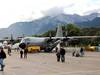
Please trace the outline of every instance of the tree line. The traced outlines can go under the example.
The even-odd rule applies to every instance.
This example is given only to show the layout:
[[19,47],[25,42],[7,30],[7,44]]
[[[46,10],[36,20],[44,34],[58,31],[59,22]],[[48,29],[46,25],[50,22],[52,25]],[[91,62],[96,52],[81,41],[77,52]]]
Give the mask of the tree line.
[[[62,27],[64,37],[65,36],[100,36],[100,28],[93,27],[85,28],[86,27],[82,28],[74,24],[67,24],[65,25],[61,25]],[[96,39],[77,39],[79,40],[74,42],[80,45],[89,45],[87,44],[94,45],[98,45],[100,42],[99,38],[94,38]],[[54,37],[56,34],[57,28],[54,30],[50,30],[42,34],[38,35],[34,35],[32,36],[46,37],[50,37],[50,36]]]

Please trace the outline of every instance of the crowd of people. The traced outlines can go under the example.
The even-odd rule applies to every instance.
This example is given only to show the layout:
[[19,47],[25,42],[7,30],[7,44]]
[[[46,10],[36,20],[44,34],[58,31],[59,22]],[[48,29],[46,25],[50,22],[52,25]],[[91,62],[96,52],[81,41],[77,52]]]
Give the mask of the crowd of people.
[[[2,46],[0,46],[0,63],[1,67],[0,71],[4,71],[5,63],[4,65],[4,60],[7,56],[8,53],[8,56],[11,56],[12,50],[11,45],[9,45],[6,47],[7,51],[7,55],[5,51],[4,52],[4,47]],[[20,58],[27,58],[27,55],[28,51],[27,47],[24,49],[19,49],[18,52],[20,52]]]
[[[56,50],[57,62],[61,62],[60,61],[63,63],[65,62],[65,58],[66,50],[63,48],[64,47],[59,45],[59,47],[56,47]],[[4,51],[3,47],[0,46],[0,60],[1,70],[0,71],[3,71],[5,66],[3,62],[3,61],[6,57],[6,53]],[[27,58],[28,48],[27,46],[22,49],[18,48],[21,49],[19,51],[21,60],[23,58]],[[84,55],[84,48],[80,48],[80,50],[78,51],[74,50],[72,53],[72,56],[79,57],[81,56],[82,58]],[[9,47],[8,45],[8,51],[7,52],[10,57],[11,55],[11,51],[12,53],[11,49],[10,45]]]
[[75,50],[72,52],[72,56],[79,57],[83,57],[84,55],[84,50],[85,52],[84,48],[80,48],[80,50],[79,51]]

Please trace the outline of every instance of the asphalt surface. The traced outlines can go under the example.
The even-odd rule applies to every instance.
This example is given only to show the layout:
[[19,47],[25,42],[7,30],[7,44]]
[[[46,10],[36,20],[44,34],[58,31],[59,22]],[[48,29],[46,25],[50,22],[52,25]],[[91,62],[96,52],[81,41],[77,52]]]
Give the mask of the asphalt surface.
[[54,53],[38,53],[28,54],[28,58],[26,59],[22,58],[24,59],[20,59],[19,54],[19,53],[14,51],[14,53],[13,51],[11,56],[6,55],[8,56],[7,57],[4,62],[5,62],[5,66],[6,65],[3,72],[0,71],[0,75],[100,75],[100,52],[86,52],[84,57],[72,57],[71,53],[66,53],[66,59],[65,63],[59,62],[56,61],[56,54]]

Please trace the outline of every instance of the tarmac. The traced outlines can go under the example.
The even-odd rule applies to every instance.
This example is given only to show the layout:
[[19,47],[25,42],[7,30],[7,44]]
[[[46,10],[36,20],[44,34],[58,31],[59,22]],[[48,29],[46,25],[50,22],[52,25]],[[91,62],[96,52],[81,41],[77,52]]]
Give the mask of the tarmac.
[[5,63],[5,67],[3,72],[1,71],[0,70],[0,75],[100,75],[100,52],[85,52],[85,56],[83,57],[72,57],[72,54],[70,53],[66,53],[66,56],[65,63],[59,62],[57,62],[56,58],[56,54],[54,53],[32,53],[28,54],[28,58],[26,59],[22,58],[24,59],[20,59],[19,54],[18,52],[14,51],[13,51],[11,56],[6,55],[8,56],[7,57],[4,61]]

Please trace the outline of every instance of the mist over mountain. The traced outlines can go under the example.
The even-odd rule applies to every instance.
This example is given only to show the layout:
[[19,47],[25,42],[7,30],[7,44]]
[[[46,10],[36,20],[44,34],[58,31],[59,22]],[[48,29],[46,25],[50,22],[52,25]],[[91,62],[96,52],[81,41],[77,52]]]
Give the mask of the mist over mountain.
[[23,35],[24,34],[26,36],[30,36],[34,34],[40,34],[45,32],[49,30],[50,29],[54,29],[58,26],[56,25],[63,24],[74,23],[81,27],[88,27],[95,26],[93,27],[100,26],[100,19],[99,17],[100,13],[93,13],[89,15],[81,16],[77,14],[69,15],[71,14],[64,14],[63,13],[53,16],[46,16],[42,18],[28,22],[17,22],[13,24],[12,24],[7,28],[0,29],[0,38],[6,37],[10,37],[10,36],[12,33],[14,37],[18,37]]
[[93,19],[94,20],[83,22],[77,23],[75,23],[81,27],[96,27],[94,28],[99,27],[100,27],[100,17],[97,17]]

